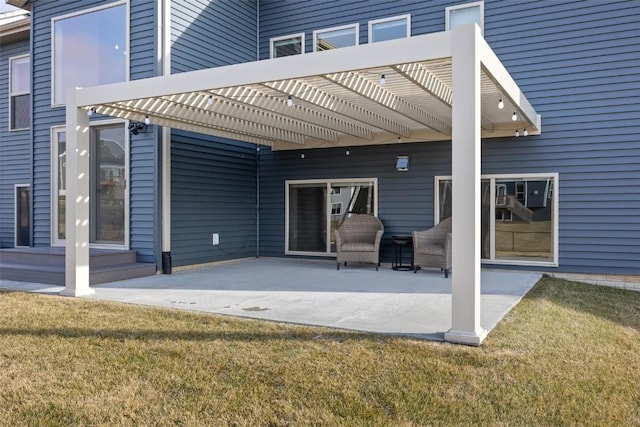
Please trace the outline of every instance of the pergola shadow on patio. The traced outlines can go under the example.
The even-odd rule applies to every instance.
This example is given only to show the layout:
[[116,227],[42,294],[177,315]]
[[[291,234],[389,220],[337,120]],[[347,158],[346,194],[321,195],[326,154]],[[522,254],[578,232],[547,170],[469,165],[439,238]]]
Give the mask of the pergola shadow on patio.
[[[444,341],[444,334],[451,326],[451,278],[445,279],[439,270],[423,270],[418,273],[395,271],[385,264],[377,273],[370,265],[355,265],[336,270],[334,261],[260,258],[224,263],[202,268],[177,272],[172,275],[160,275],[103,284],[94,287],[95,293],[87,298],[153,306],[182,309],[307,325],[323,326],[378,333],[392,334]],[[481,326],[488,332],[512,309],[540,278],[540,274],[499,271],[482,271],[481,302]],[[51,293],[52,288],[46,285],[32,286],[6,281],[0,283],[0,287]]]

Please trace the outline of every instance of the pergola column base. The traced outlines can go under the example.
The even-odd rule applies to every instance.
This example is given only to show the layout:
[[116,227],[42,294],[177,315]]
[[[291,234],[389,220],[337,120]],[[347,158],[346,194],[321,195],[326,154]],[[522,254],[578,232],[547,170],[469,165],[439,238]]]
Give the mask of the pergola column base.
[[468,331],[451,329],[446,332],[444,337],[445,341],[453,343],[470,345],[473,346],[479,346],[483,342],[489,332],[483,329],[482,329],[476,333]]
[[61,296],[65,296],[76,297],[86,296],[95,294],[95,290],[93,288],[89,287],[76,289],[72,288],[67,288],[65,287],[60,293]]

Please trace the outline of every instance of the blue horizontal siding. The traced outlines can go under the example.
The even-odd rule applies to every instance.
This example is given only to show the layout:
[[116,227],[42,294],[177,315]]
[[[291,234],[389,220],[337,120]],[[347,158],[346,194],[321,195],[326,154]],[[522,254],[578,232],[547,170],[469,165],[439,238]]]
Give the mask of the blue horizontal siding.
[[[207,136],[174,130],[172,136],[171,188],[172,198],[172,262],[177,266],[256,256],[257,221],[256,200],[257,183],[256,166],[256,149],[253,145],[224,140]],[[212,246],[212,233],[219,233],[220,245]]]
[[29,41],[25,40],[0,46],[0,248],[13,247],[15,242],[15,184],[31,184],[31,129],[9,131],[9,58],[29,53]]
[[[543,133],[539,136],[485,140],[482,146],[482,171],[486,174],[559,173],[560,241],[560,271],[640,274],[640,148],[637,135],[640,124],[640,79],[640,3],[631,1],[554,1],[514,2],[510,0],[486,0],[484,36],[543,119]],[[385,223],[385,236],[429,225],[433,218],[433,175],[451,173],[447,143],[410,146],[368,147],[356,164],[339,149],[307,152],[303,161],[297,153],[268,152],[261,156],[261,198],[264,202],[261,218],[261,253],[281,257],[284,251],[284,179],[370,176],[380,178],[380,215]],[[296,2],[278,1],[262,2],[260,7],[261,27],[260,50],[262,59],[269,56],[269,37],[302,32],[306,34],[306,52],[312,51],[312,34],[314,30],[356,22],[360,23],[360,43],[367,42],[367,20],[408,13],[412,16],[412,35],[444,30],[444,7],[465,2],[441,1],[428,2],[336,1],[323,2]],[[411,152],[411,172],[396,176],[388,170],[396,155]],[[382,152],[387,159],[385,165],[375,162]],[[421,165],[422,158],[430,160]]]
[[172,22],[172,72],[174,73],[214,67],[256,60],[257,32],[257,9],[256,2],[245,1],[229,2],[219,1],[191,0],[190,1],[172,2],[171,18]]

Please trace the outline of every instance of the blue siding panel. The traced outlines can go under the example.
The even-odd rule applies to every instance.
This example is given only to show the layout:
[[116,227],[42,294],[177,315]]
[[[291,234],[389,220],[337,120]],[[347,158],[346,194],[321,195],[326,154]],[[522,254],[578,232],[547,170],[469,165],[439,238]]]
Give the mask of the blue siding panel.
[[[543,119],[543,134],[538,136],[482,141],[482,170],[484,174],[560,173],[560,213],[560,271],[633,274],[640,274],[640,141],[638,135],[640,124],[640,26],[640,3],[629,1],[562,1],[515,2],[508,0],[485,0],[485,37]],[[284,254],[284,179],[352,177],[379,177],[380,216],[385,223],[385,237],[430,225],[433,219],[433,175],[450,174],[450,142],[367,148],[356,164],[353,155],[346,158],[343,150],[314,150],[301,159],[298,152],[266,152],[261,155],[261,255],[280,256]],[[360,43],[367,43],[367,20],[411,13],[413,35],[444,30],[444,7],[465,2],[441,1],[365,1],[288,2],[284,0],[260,3],[260,58],[269,57],[269,38],[305,31],[307,53],[312,51],[313,30],[358,22],[360,26]],[[411,154],[411,171],[405,175],[396,175],[388,170],[397,154]],[[375,163],[383,155],[387,161]]]
[[31,184],[31,129],[9,131],[9,58],[29,53],[29,40],[2,45],[0,49],[0,248],[13,247],[15,242],[15,184]]
[[191,1],[172,2],[172,73],[188,71],[238,63],[257,60],[257,7],[256,2],[246,1],[219,1],[189,0]]
[[[171,185],[172,201],[172,262],[177,266],[256,256],[257,221],[256,202],[256,146],[175,130],[172,137],[172,181]],[[212,233],[219,233],[220,245],[212,246]]]
[[[484,174],[559,173],[560,240],[559,271],[640,274],[640,103],[640,4],[636,1],[539,1],[485,0],[485,37],[543,119],[543,134],[535,136],[482,141],[482,170]],[[434,175],[450,175],[451,142],[349,148],[352,154],[346,157],[343,149],[321,149],[302,152],[274,152],[264,148],[257,159],[254,146],[177,131],[172,134],[173,252],[175,266],[256,255],[256,173],[259,162],[260,226],[260,256],[284,256],[284,180],[373,177],[379,178],[379,213],[386,225],[384,257],[389,257],[389,236],[427,227],[433,223]],[[172,71],[179,72],[269,58],[269,38],[304,32],[307,52],[312,52],[312,31],[347,24],[360,23],[359,43],[367,43],[369,20],[411,13],[413,36],[445,30],[445,7],[468,2],[449,0],[336,0],[295,2],[287,0],[251,1],[223,1],[189,0],[172,2]],[[6,132],[6,103],[0,106],[0,247],[13,245],[13,183],[32,181],[34,245],[50,245],[51,127],[65,124],[64,109],[50,107],[51,65],[51,17],[112,2],[108,0],[39,1],[31,2],[33,17],[33,130],[25,132]],[[160,246],[160,159],[159,128],[151,126],[149,132],[132,137],[130,188],[131,248],[137,250],[142,261],[158,262]],[[130,75],[133,80],[158,75],[155,2],[130,1]],[[394,171],[395,155],[410,155],[411,171],[404,173]],[[0,69],[0,99],[4,99],[6,74]],[[212,232],[220,232],[221,244],[213,247],[210,241]],[[3,45],[0,68],[12,54]]]

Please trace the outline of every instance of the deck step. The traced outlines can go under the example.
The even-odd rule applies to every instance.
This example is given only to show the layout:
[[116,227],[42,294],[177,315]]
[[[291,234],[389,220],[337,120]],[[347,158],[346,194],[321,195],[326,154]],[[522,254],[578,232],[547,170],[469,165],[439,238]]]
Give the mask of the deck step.
[[[65,257],[64,248],[32,248],[0,249],[0,279],[8,280],[51,284],[65,286]],[[136,251],[130,251],[91,249],[90,254],[90,285],[155,275],[157,266],[153,263],[144,263],[136,262]]]

